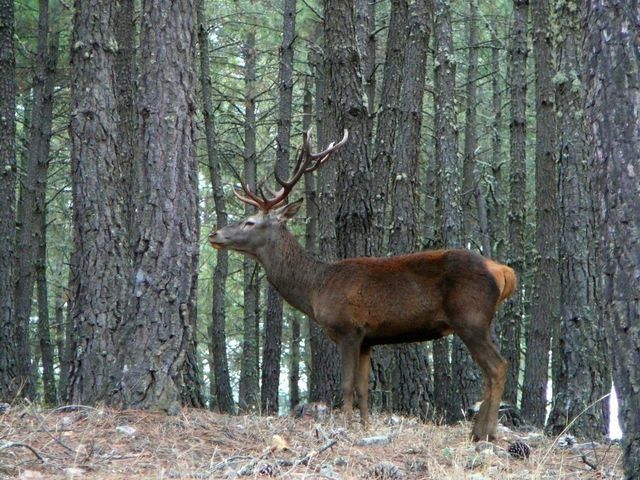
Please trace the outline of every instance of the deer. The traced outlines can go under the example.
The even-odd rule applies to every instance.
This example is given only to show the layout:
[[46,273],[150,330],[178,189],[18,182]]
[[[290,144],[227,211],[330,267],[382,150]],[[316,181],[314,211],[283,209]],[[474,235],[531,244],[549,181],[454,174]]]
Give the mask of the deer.
[[289,179],[283,180],[274,172],[280,190],[263,189],[264,181],[255,192],[246,184],[242,184],[243,192],[232,190],[239,200],[256,208],[256,213],[218,230],[214,228],[207,238],[215,249],[230,249],[257,260],[263,267],[268,281],[290,305],[318,323],[329,338],[337,344],[341,357],[343,411],[348,421],[352,419],[354,392],[358,398],[361,421],[364,428],[369,426],[368,390],[371,350],[375,345],[428,341],[454,334],[459,336],[482,371],[484,379],[483,401],[473,424],[471,435],[472,440],[495,440],[499,406],[503,395],[507,364],[491,339],[491,323],[497,308],[516,289],[516,275],[512,269],[469,250],[459,249],[434,250],[382,258],[364,257],[325,262],[308,253],[287,228],[287,222],[296,215],[301,206],[302,198],[288,204],[288,196],[301,177],[318,169],[349,139],[347,129],[339,142],[332,142],[324,151],[313,153],[311,143],[311,131],[307,132],[297,154],[295,166]]

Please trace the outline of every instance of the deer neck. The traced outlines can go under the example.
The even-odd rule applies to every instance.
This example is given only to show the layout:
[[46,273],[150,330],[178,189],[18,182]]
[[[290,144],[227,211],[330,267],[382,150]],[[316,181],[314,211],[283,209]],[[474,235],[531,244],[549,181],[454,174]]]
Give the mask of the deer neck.
[[283,227],[277,242],[270,243],[261,248],[256,254],[257,259],[264,267],[268,280],[286,301],[295,308],[313,318],[312,305],[312,295],[324,281],[329,265],[317,259],[307,252],[287,229]]

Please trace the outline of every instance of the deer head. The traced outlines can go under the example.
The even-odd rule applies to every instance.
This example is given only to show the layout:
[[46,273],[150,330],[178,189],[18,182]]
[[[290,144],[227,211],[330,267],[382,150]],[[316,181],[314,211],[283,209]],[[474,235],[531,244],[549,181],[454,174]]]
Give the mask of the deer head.
[[312,152],[310,131],[305,134],[303,145],[299,148],[295,167],[289,180],[283,181],[274,170],[275,178],[281,188],[276,192],[264,187],[264,180],[258,188],[258,194],[252,192],[248,185],[243,185],[244,194],[234,190],[234,194],[242,201],[257,208],[257,212],[236,223],[227,226],[210,234],[209,241],[214,248],[228,248],[252,256],[263,246],[277,241],[279,229],[284,227],[287,221],[297,213],[301,205],[302,199],[286,204],[288,196],[294,187],[304,174],[313,172],[326,162],[338,148],[345,144],[348,138],[348,132],[345,128],[342,140],[337,143],[333,142],[323,151],[316,153]]

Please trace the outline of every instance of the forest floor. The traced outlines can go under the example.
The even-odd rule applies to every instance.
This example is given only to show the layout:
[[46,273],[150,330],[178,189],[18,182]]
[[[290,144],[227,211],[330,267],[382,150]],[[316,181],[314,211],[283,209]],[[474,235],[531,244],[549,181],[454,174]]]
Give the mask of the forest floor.
[[[422,423],[416,419],[396,416],[374,415],[370,429],[364,432],[356,422],[345,428],[345,420],[339,415],[322,417],[322,408],[311,409],[313,415],[271,417],[222,415],[206,411],[185,409],[177,416],[141,411],[120,411],[87,407],[64,407],[52,410],[39,410],[34,407],[14,407],[5,413],[0,413],[0,478],[37,479],[219,479],[252,478],[331,479],[335,480],[364,479],[394,480],[403,479],[584,479],[621,478],[621,449],[617,444],[599,443],[567,444],[566,439],[545,437],[539,432],[516,432],[501,426],[496,444],[469,442],[470,424],[464,423],[453,427]],[[516,458],[506,451],[516,441],[525,442],[530,448],[529,458]]]

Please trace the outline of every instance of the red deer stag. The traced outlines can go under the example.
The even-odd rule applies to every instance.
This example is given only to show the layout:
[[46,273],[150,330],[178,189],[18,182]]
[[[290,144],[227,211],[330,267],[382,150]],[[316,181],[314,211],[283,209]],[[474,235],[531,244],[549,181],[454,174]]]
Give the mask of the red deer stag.
[[260,187],[258,195],[245,186],[243,194],[233,190],[239,199],[258,208],[258,213],[209,234],[209,240],[214,248],[227,248],[251,256],[263,265],[268,279],[286,301],[318,323],[332,340],[338,344],[342,358],[342,387],[344,399],[343,409],[348,418],[352,415],[354,389],[358,396],[362,424],[368,425],[367,397],[371,350],[374,345],[432,340],[454,333],[461,338],[484,373],[484,391],[483,402],[474,424],[472,435],[473,440],[495,439],[499,404],[503,393],[507,364],[491,340],[490,326],[497,306],[514,292],[516,277],[512,269],[467,250],[447,250],[429,251],[387,258],[353,258],[327,264],[308,254],[287,229],[286,222],[298,212],[301,200],[287,204],[287,196],[303,175],[319,168],[349,137],[345,129],[343,140],[318,153],[312,153],[310,132],[306,135],[291,178],[287,181],[275,177],[281,188],[276,192],[268,191],[268,198]]

